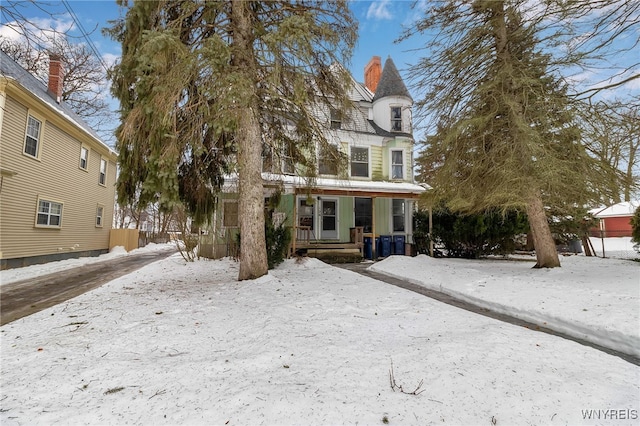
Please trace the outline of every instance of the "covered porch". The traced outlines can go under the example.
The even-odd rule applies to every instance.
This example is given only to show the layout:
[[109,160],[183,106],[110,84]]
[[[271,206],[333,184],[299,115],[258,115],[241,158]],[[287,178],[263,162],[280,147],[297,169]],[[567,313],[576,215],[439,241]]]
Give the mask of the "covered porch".
[[396,254],[410,254],[410,250],[404,248],[413,244],[413,213],[417,200],[426,189],[418,185],[401,182],[384,182],[326,179],[316,179],[312,185],[294,181],[301,178],[289,177],[283,183],[284,196],[282,205],[285,209],[287,224],[292,230],[290,254],[298,254],[305,253],[311,256],[329,251],[344,253],[356,252],[369,260]]

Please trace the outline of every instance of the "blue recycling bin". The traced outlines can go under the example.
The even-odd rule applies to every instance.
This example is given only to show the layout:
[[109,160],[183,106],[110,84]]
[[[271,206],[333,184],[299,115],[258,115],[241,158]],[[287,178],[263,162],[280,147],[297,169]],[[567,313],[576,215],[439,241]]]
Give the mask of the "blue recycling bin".
[[392,237],[389,235],[381,235],[379,238],[379,251],[378,255],[381,257],[387,257],[391,255]]
[[372,238],[370,237],[364,237],[363,240],[363,248],[365,260],[366,259],[372,260]]
[[405,236],[403,235],[394,235],[393,238],[392,254],[399,255],[405,255]]

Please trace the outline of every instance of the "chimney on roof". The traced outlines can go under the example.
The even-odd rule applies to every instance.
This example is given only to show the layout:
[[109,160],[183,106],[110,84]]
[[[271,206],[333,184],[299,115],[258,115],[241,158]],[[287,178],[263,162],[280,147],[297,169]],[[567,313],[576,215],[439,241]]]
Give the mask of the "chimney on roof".
[[51,53],[49,56],[50,63],[49,64],[48,91],[54,98],[58,104],[62,101],[63,84],[63,72],[64,74],[61,58],[59,55]]
[[364,73],[365,75],[365,85],[371,92],[375,93],[377,87],[382,73],[381,60],[380,56],[373,56],[369,62],[365,67]]

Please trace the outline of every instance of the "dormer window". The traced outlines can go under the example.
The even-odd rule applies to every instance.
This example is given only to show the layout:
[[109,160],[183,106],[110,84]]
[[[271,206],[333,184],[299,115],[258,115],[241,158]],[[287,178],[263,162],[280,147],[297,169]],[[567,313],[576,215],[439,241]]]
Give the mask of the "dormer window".
[[395,107],[391,107],[391,131],[396,132],[401,132],[402,130],[402,108],[398,106],[393,106]]
[[330,124],[330,128],[333,129],[341,129],[342,127],[342,112],[334,108],[330,108],[330,120],[331,120]]

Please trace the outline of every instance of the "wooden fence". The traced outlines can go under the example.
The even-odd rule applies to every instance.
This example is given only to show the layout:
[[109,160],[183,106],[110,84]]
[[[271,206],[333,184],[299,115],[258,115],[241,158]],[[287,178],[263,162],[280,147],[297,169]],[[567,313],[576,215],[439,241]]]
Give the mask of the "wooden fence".
[[109,250],[117,246],[123,246],[126,250],[128,252],[135,249],[139,247],[139,231],[136,229],[111,229],[110,233],[109,246]]

